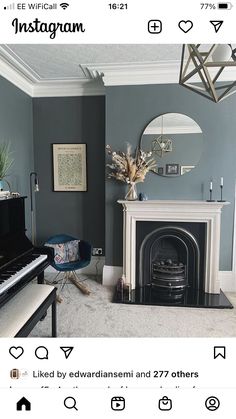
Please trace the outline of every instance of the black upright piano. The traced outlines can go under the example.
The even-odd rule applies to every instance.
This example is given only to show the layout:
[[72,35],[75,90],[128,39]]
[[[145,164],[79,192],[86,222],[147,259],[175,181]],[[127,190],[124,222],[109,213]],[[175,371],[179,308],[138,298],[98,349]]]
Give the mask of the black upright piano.
[[43,283],[44,277],[44,270],[50,263],[52,257],[51,248],[37,247],[33,246],[32,242],[26,237],[25,218],[25,197],[0,199],[0,307],[8,301],[24,287],[29,282],[36,277],[38,278],[38,283]]

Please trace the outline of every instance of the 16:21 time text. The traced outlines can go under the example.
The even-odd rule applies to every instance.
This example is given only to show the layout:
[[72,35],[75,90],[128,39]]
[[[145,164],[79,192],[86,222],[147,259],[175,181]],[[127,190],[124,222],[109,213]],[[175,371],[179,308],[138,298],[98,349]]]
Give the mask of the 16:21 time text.
[[127,10],[128,8],[128,4],[126,3],[109,3],[108,6],[110,10]]

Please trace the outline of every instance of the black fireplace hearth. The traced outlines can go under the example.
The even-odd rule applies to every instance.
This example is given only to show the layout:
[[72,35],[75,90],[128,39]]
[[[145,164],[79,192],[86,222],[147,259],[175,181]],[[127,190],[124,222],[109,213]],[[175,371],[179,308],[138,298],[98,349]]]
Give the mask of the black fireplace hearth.
[[182,293],[181,298],[177,292],[177,298],[174,298],[175,291],[172,291],[169,296],[170,298],[163,297],[160,293],[155,286],[149,285],[145,285],[147,286],[137,288],[128,293],[126,291],[116,290],[115,293],[113,302],[123,304],[148,305],[186,307],[204,308],[225,309],[232,309],[233,306],[225,295],[221,289],[220,294],[212,294],[206,293],[202,291],[193,289],[187,289]]

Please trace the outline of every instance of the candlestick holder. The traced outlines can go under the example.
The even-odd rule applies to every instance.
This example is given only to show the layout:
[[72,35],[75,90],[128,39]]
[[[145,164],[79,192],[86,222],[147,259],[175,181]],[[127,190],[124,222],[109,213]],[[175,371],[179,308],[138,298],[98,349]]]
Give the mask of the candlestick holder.
[[210,189],[210,195],[208,200],[205,201],[207,202],[214,202],[216,201],[212,199],[212,189]]
[[220,185],[221,193],[220,191],[221,199],[219,200],[216,201],[218,202],[225,202],[227,201],[223,200],[223,185]]

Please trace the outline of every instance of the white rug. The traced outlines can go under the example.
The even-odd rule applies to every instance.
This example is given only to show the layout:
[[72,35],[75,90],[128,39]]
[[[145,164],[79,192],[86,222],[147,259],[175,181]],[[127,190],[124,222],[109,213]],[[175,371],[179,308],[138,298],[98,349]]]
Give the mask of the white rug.
[[[63,302],[57,305],[57,315],[58,337],[236,337],[236,308],[232,309],[210,309],[145,306],[115,304],[111,302],[113,294],[113,289],[103,286],[91,278],[84,282],[90,289],[92,293],[88,296],[84,295],[72,284],[66,286],[63,291]],[[39,322],[31,333],[30,337],[47,337],[51,336],[51,310],[49,310],[47,316],[43,321]],[[227,295],[233,305],[236,307],[236,293],[227,293]],[[83,279],[88,278],[83,275]]]

